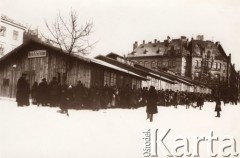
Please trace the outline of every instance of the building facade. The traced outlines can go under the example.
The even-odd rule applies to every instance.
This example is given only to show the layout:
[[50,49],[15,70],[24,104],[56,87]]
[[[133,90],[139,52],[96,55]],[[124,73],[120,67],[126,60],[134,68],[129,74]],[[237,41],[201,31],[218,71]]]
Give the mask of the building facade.
[[26,29],[26,27],[20,24],[19,24],[13,20],[4,15],[1,15],[0,24],[0,58],[9,52],[23,43],[23,36],[24,32]]
[[[177,75],[186,77],[192,80],[202,82],[207,84],[213,88],[220,87],[219,90],[222,90],[221,94],[230,87],[237,87],[237,80],[232,79],[239,78],[234,67],[231,62],[231,54],[227,55],[219,42],[215,43],[211,41],[205,40],[203,35],[198,35],[195,40],[194,37],[190,40],[183,36],[178,39],[171,39],[169,36],[165,41],[161,42],[155,39],[154,42],[150,42],[146,43],[144,40],[142,44],[137,43],[136,41],[133,45],[133,49],[132,53],[128,55],[128,58],[135,61],[139,64],[145,67],[159,71],[163,71],[172,73]],[[235,92],[231,94],[231,95],[235,95]]]
[[[97,59],[92,59],[88,58],[78,55],[71,55],[70,57],[59,49],[48,44],[39,41],[29,40],[29,41],[21,45],[7,54],[0,58],[0,96],[7,97],[15,97],[17,88],[17,82],[23,73],[27,74],[27,79],[31,87],[35,81],[36,82],[40,83],[43,78],[46,78],[48,82],[52,80],[53,77],[56,77],[60,85],[66,82],[71,85],[76,85],[78,81],[81,81],[85,86],[89,88],[93,86],[103,87],[106,83],[110,86],[116,86],[121,87],[127,84],[134,83],[138,84],[138,87],[141,87],[142,80],[146,80],[145,76],[140,75],[111,64]],[[67,75],[66,74],[66,59],[69,57],[71,63]]]
[[178,75],[172,74],[162,71],[158,71],[140,65],[130,60],[115,53],[109,53],[108,55],[104,56],[100,55],[96,57],[98,59],[121,67],[128,70],[128,71],[132,71],[140,74],[146,76],[147,80],[142,80],[142,87],[148,87],[153,86],[158,90],[164,90],[183,91],[193,92],[204,93],[211,93],[211,88],[202,83],[201,83],[197,81],[189,80],[188,78]]

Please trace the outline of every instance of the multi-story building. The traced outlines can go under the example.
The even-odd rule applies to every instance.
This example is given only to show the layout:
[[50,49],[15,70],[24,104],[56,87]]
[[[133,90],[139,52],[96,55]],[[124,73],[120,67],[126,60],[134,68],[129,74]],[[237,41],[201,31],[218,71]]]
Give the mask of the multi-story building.
[[222,90],[231,87],[232,82],[231,78],[236,78],[232,75],[237,74],[233,64],[231,64],[231,54],[227,55],[219,42],[214,43],[213,41],[205,40],[204,39],[203,35],[198,35],[196,39],[193,38],[189,41],[184,35],[177,39],[172,39],[168,38],[162,42],[161,42],[156,39],[152,42],[145,43],[147,42],[143,41],[142,45],[137,42],[133,43],[133,49],[132,53],[127,56],[131,59],[135,61],[139,64],[148,68],[160,71],[167,71],[174,74],[186,77],[190,79],[202,82],[207,84],[212,87],[221,87]]
[[23,35],[26,28],[26,27],[18,23],[4,15],[1,15],[0,24],[0,58],[4,55],[6,54],[23,43]]
[[144,40],[142,44],[138,45],[138,42],[135,42],[133,46],[133,52],[127,56],[129,57],[129,58],[136,61],[141,65],[146,67],[149,68],[157,70],[166,70],[171,71],[178,75],[185,76],[186,76],[186,59],[187,55],[190,55],[190,52],[189,52],[187,47],[189,42],[188,41],[186,37],[182,37],[179,39],[172,39],[171,41],[169,36],[168,39],[163,41],[164,42],[157,41],[156,39],[152,42],[145,43],[145,41]]

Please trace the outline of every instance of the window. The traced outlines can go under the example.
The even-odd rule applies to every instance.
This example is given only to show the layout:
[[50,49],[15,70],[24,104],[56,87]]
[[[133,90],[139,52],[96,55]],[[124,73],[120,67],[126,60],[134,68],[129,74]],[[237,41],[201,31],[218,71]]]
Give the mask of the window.
[[110,72],[105,71],[104,74],[104,85],[107,85],[105,84],[110,85]]
[[172,62],[172,67],[176,67],[176,61],[174,59]]
[[0,55],[3,55],[4,53],[4,45],[2,44],[0,44]]
[[199,67],[202,67],[202,63],[203,65],[202,61],[199,61]]
[[7,79],[3,79],[3,86],[9,86],[9,81],[11,80]]
[[208,62],[208,68],[212,68],[212,62]]
[[141,81],[136,79],[132,79],[132,89],[135,85],[137,89],[140,88],[141,88]]
[[214,69],[217,69],[218,65],[218,63],[214,62],[214,67],[213,65]]
[[156,66],[156,62],[152,61],[151,66],[153,68],[157,67]]
[[6,27],[2,26],[0,28],[0,36],[5,36],[6,32]]
[[13,34],[13,40],[18,40],[18,31],[15,31],[14,29]]
[[149,63],[146,61],[144,64],[145,67],[149,68]]
[[223,64],[222,67],[223,72],[225,72],[226,68],[225,64],[224,66]]
[[176,61],[174,60],[169,60],[168,63],[168,67],[176,67]]
[[183,68],[186,68],[187,64],[187,62],[185,60],[183,63]]
[[110,84],[110,86],[112,86],[116,85],[116,74],[115,73],[111,73]]
[[158,80],[154,78],[151,78],[151,86],[154,86],[156,89],[158,86],[158,81],[157,83]]
[[207,53],[207,58],[209,59],[211,55],[211,52],[209,50]]
[[161,65],[161,62],[159,61],[158,60],[157,65],[160,69]]
[[194,65],[196,67],[198,67],[198,61],[196,59]]
[[172,67],[172,61],[170,59],[168,62],[168,67]]
[[116,85],[116,74],[112,72],[105,71],[104,74],[104,85],[106,85],[106,84],[110,86],[112,86]]

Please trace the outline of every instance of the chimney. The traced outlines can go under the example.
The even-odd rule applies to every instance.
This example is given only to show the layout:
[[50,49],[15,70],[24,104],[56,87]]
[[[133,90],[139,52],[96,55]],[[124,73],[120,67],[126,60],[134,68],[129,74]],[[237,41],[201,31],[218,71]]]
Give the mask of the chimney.
[[143,40],[143,44],[145,44],[145,40]]
[[160,40],[158,40],[157,43],[160,43]]
[[148,44],[151,44],[153,42],[149,41]]
[[136,40],[135,43],[133,45],[133,50],[135,50],[138,46],[138,42]]
[[204,40],[204,36],[202,35],[198,35],[197,34],[196,39],[199,40],[203,41]]
[[228,57],[231,64],[231,52]]
[[154,39],[154,43],[157,43],[157,39]]
[[143,53],[146,54],[148,51],[146,48]]
[[181,39],[186,39],[186,36],[181,36]]

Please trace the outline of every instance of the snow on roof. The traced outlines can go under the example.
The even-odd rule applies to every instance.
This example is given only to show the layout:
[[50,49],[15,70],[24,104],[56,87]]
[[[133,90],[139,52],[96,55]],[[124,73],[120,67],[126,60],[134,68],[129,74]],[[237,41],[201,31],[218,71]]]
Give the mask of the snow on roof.
[[177,78],[177,80],[188,85],[193,86],[193,84],[189,82],[179,78]]
[[155,76],[168,82],[173,83],[177,83],[175,81],[170,79],[156,74],[151,72],[149,72],[150,74]]
[[143,76],[142,76],[130,71],[117,66],[106,62],[98,59],[91,59],[91,62],[101,65],[106,67],[120,71],[128,74],[132,74],[131,75],[139,77],[145,80],[147,80],[147,78]]

